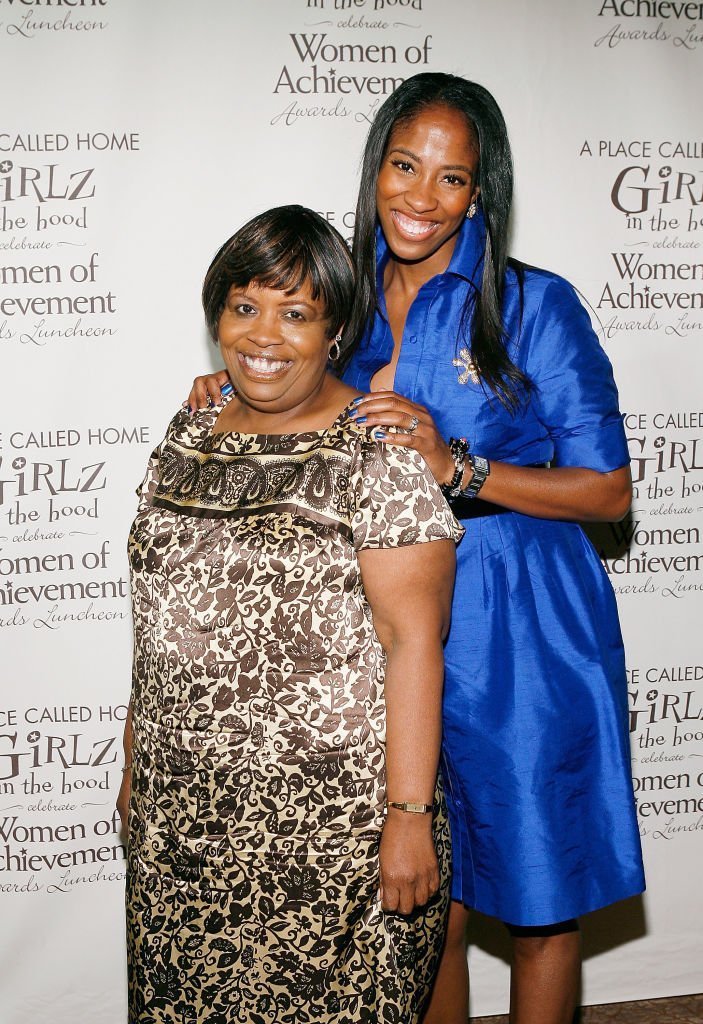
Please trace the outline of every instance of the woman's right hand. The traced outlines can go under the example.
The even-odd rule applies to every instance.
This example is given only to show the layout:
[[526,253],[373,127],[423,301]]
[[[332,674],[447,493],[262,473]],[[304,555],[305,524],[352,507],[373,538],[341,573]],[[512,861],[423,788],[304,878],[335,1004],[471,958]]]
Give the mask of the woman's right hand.
[[230,381],[227,371],[223,369],[212,374],[202,375],[195,378],[187,400],[187,404],[193,412],[205,408],[210,404],[218,404],[221,400],[221,388]]
[[131,769],[123,772],[121,785],[116,802],[116,806],[120,816],[122,827],[125,833],[127,832],[128,811],[131,793]]

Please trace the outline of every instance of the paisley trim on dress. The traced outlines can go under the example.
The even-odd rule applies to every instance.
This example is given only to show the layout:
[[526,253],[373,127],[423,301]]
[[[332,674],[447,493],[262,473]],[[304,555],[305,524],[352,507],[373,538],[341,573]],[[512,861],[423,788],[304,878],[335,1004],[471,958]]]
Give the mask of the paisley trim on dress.
[[207,454],[187,448],[169,439],[161,452],[159,462],[159,481],[151,503],[157,506],[194,515],[213,518],[245,514],[289,506],[293,497],[296,511],[320,515],[325,523],[342,524],[347,533],[351,533],[348,490],[347,486],[349,458],[327,445],[296,455],[262,458],[260,454]]
[[187,502],[174,502],[162,497],[156,497],[151,501],[153,506],[177,513],[185,514],[204,519],[241,518],[253,515],[283,514],[288,513],[293,517],[306,519],[339,534],[351,543],[353,535],[350,524],[321,514],[294,502],[285,502],[263,503],[259,505],[251,505],[241,508],[207,508],[197,505],[189,506]]

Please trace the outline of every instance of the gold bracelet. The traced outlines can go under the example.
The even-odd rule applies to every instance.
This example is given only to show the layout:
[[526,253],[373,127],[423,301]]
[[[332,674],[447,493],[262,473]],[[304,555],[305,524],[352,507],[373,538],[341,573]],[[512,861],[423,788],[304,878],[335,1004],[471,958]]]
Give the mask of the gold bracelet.
[[132,768],[132,762],[130,762],[124,766],[121,770],[123,774],[131,770]]
[[394,808],[405,812],[417,814],[424,814],[431,813],[434,809],[434,805],[430,804],[407,802],[386,801],[386,806],[389,808]]

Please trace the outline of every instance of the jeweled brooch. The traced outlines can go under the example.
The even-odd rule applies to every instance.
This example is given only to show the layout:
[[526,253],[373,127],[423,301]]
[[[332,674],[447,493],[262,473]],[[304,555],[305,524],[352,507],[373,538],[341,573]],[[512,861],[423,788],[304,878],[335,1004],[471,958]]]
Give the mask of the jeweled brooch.
[[452,365],[463,371],[458,374],[458,382],[464,386],[470,379],[474,384],[479,384],[479,375],[474,363],[471,358],[471,352],[466,348],[462,348],[459,352],[458,357],[452,360]]

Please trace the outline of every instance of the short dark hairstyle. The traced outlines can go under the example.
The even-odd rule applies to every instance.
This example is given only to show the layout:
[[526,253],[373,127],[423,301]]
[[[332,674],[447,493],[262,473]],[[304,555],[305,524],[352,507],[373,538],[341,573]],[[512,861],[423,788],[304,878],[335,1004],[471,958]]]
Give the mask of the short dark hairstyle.
[[203,283],[202,302],[208,327],[213,338],[216,342],[219,323],[231,286],[243,287],[251,283],[292,293],[308,282],[314,299],[322,299],[329,324],[328,338],[337,335],[349,317],[354,292],[354,274],[351,254],[341,235],[320,214],[299,205],[288,205],[271,209],[254,217],[230,237],[221,247],[210,264]]
[[[470,345],[473,361],[481,378],[507,408],[516,409],[521,392],[529,390],[529,380],[510,360],[506,351],[502,310],[505,274],[508,263],[508,222],[512,203],[513,177],[512,156],[504,118],[493,96],[482,86],[457,76],[443,73],[420,73],[406,80],[380,107],[369,130],[363,157],[361,179],[356,215],[353,250],[357,279],[356,301],[347,332],[357,340],[370,327],[378,304],[376,289],[376,187],[379,174],[392,133],[399,126],[407,123],[431,106],[444,106],[459,111],[465,118],[470,132],[478,146],[479,160],[476,184],[480,186],[479,204],[483,210],[487,233],[480,291],[469,293],[460,326],[460,335],[470,322]],[[510,260],[522,285],[519,265]]]

